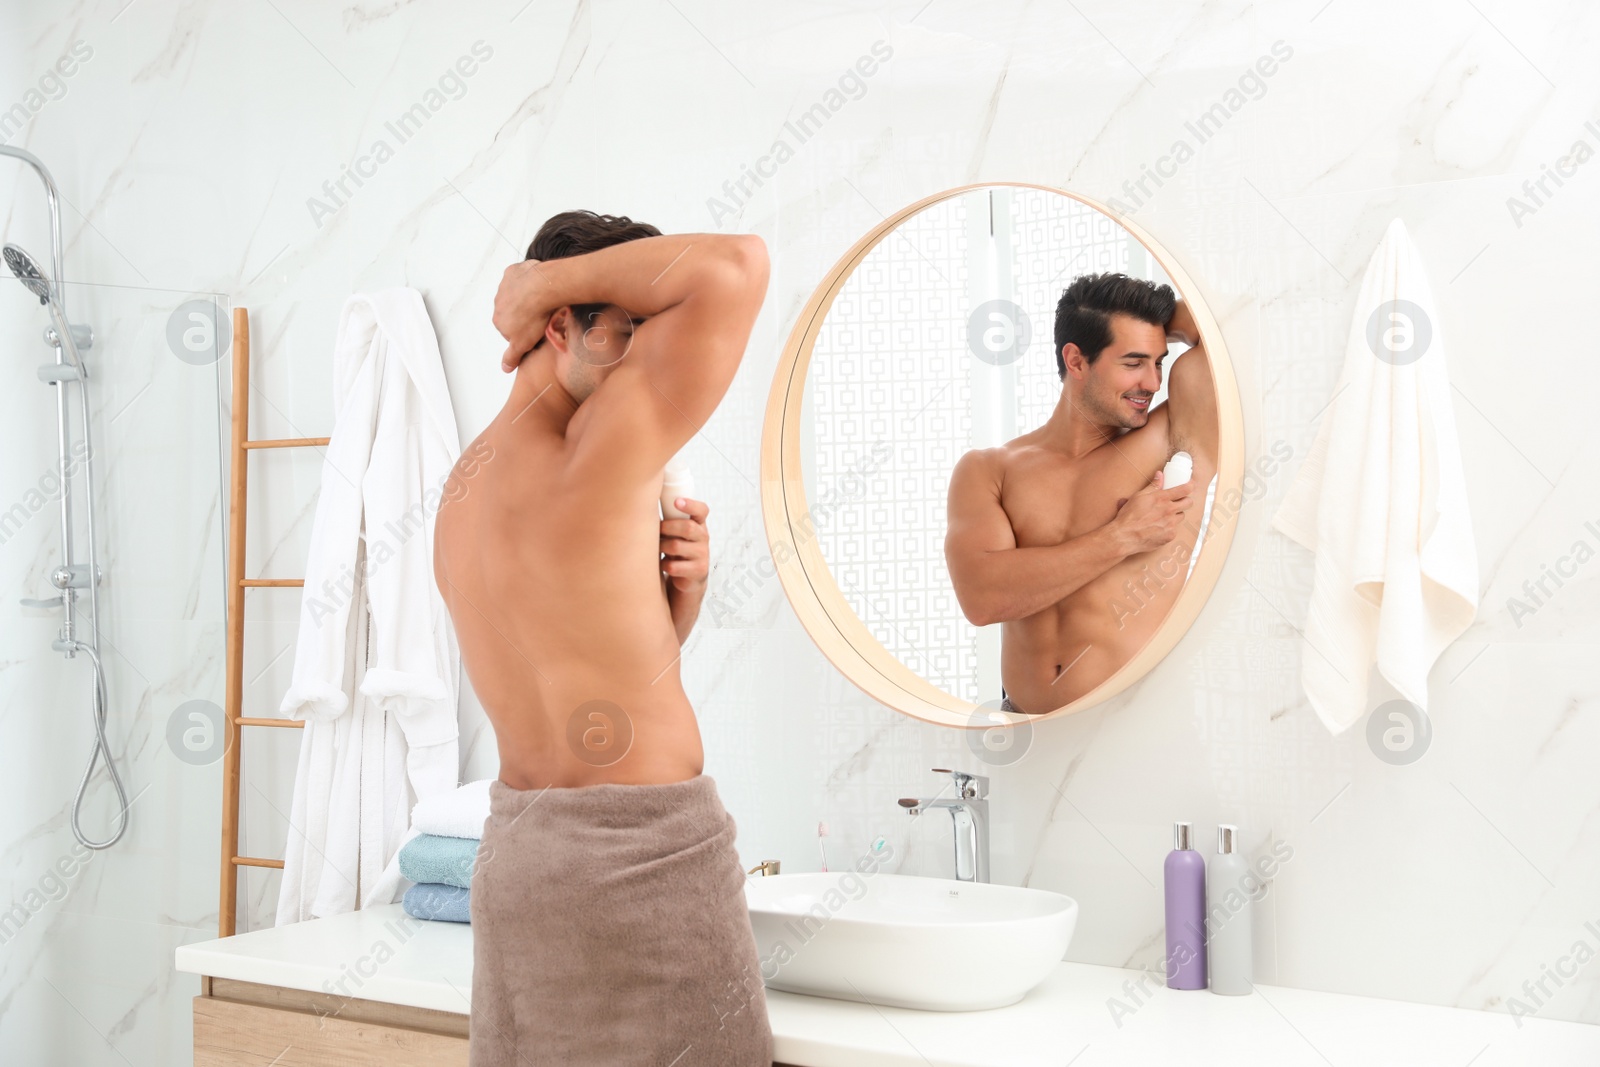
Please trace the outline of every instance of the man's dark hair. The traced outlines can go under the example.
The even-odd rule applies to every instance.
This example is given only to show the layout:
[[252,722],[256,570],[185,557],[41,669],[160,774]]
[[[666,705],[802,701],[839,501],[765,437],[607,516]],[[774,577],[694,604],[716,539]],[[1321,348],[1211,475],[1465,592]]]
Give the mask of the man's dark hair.
[[625,216],[602,215],[588,210],[573,210],[554,215],[542,225],[527,250],[526,259],[549,260],[577,256],[636,239],[661,235],[661,231],[653,225],[635,221]]
[[1114,340],[1109,316],[1120,313],[1153,325],[1165,327],[1175,313],[1176,295],[1171,287],[1117,273],[1085,274],[1074,280],[1063,293],[1057,305],[1054,331],[1055,355],[1059,377],[1065,377],[1063,349],[1066,344],[1076,344],[1091,365]]
[[[586,210],[573,210],[554,215],[542,225],[528,248],[526,258],[543,261],[578,256],[632,240],[661,235],[661,231],[651,224],[635,221],[625,216],[605,215]],[[587,323],[604,308],[605,304],[574,304],[571,310],[581,323]]]

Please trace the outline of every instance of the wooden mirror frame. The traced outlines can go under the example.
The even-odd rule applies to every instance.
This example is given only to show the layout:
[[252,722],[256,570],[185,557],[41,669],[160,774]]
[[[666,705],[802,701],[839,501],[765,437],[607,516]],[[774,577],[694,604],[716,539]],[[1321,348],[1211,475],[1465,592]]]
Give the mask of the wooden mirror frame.
[[[1189,276],[1166,250],[1135,224],[1092,199],[1052,187],[1022,182],[981,182],[943,191],[903,208],[862,237],[825,276],[803,308],[780,357],[763,424],[761,455],[761,507],[772,560],[783,588],[803,627],[829,661],[862,691],[880,703],[927,722],[947,726],[984,729],[1026,721],[1033,722],[1083,710],[1122,692],[1152,670],[1191,628],[1216,584],[1233,538],[1237,506],[1218,523],[1218,504],[1229,491],[1242,498],[1244,438],[1241,400],[1220,329]],[[809,510],[801,471],[800,418],[808,368],[821,327],[843,286],[869,252],[905,220],[936,203],[972,191],[1001,187],[1041,190],[1075,200],[1116,221],[1144,247],[1165,272],[1191,310],[1209,356],[1218,403],[1218,478],[1210,520],[1192,571],[1160,628],[1132,658],[1101,684],[1072,703],[1042,714],[1009,714],[953,696],[916,675],[875,638],[844,599],[821,554]]]

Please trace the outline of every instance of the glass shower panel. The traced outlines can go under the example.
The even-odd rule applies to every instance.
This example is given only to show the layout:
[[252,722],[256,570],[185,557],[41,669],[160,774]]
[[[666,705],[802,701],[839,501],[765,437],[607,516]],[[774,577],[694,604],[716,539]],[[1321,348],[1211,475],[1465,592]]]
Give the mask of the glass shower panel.
[[[69,659],[50,648],[63,620],[60,608],[24,605],[56,593],[49,576],[62,560],[56,388],[35,375],[55,354],[42,338],[49,318],[35,297],[9,277],[0,282],[0,344],[7,383],[0,394],[0,576],[0,737],[0,847],[18,904],[0,923],[0,1046],[30,1049],[38,1062],[114,1063],[111,1049],[130,1062],[168,1062],[188,1049],[189,999],[161,994],[175,981],[171,956],[177,945],[214,936],[217,904],[224,641],[223,414],[219,399],[229,349],[226,331],[206,336],[206,323],[227,323],[229,309],[221,296],[155,288],[66,283],[64,298],[71,320],[94,328],[93,344],[81,352],[87,367],[93,452],[84,456],[75,386],[69,386],[71,499],[76,561],[86,561],[85,461],[93,463],[95,539],[100,569],[98,638],[108,689],[107,739],[130,801],[131,825],[118,844],[92,853],[74,839],[69,821],[73,799],[92,749],[92,670],[86,656]],[[97,765],[83,804],[82,825],[90,838],[105,838],[114,829],[118,802],[102,764]],[[118,1022],[149,1011],[158,1015],[120,1033]],[[79,639],[88,638],[87,597],[80,597]]]

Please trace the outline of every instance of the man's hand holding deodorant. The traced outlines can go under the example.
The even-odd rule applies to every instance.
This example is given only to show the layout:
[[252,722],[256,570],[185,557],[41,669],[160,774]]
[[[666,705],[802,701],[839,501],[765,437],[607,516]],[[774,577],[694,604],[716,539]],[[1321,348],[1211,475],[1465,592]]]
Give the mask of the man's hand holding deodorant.
[[1187,487],[1192,475],[1193,463],[1189,453],[1180,451],[1174,454],[1159,475],[1153,475],[1149,484],[1131,497],[1120,502],[1118,512],[1112,523],[1124,553],[1130,555],[1155,549],[1172,541],[1178,534],[1184,514],[1191,502],[1192,490]]
[[706,523],[709,508],[705,503],[693,498],[694,482],[686,462],[680,457],[674,457],[664,469],[660,501],[662,516],[660,545],[662,573],[674,590],[687,593],[704,586],[709,574],[709,539]]

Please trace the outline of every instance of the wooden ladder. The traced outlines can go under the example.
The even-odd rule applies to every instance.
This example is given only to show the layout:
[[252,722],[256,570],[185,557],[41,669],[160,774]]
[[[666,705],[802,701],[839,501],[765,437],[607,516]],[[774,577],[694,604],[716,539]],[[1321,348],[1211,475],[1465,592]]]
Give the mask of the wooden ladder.
[[248,455],[253,450],[325,446],[330,438],[250,440],[248,436],[250,339],[248,309],[233,308],[231,463],[227,563],[225,722],[219,936],[232,936],[236,930],[239,867],[284,868],[284,861],[238,855],[242,726],[303,729],[304,721],[277,717],[247,717],[243,715],[243,678],[244,590],[251,588],[303,587],[304,579],[245,578]]

